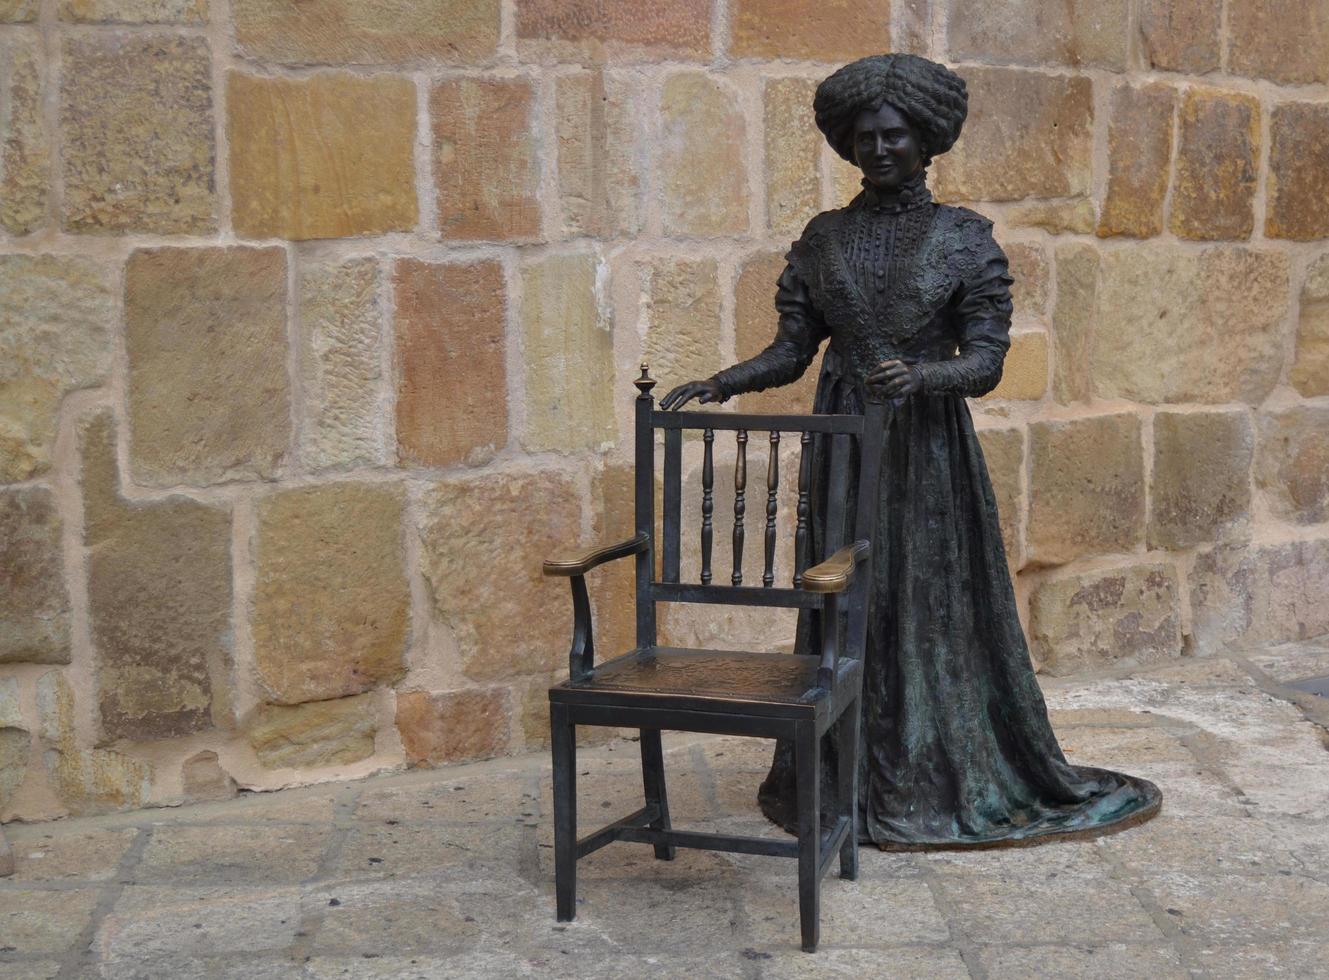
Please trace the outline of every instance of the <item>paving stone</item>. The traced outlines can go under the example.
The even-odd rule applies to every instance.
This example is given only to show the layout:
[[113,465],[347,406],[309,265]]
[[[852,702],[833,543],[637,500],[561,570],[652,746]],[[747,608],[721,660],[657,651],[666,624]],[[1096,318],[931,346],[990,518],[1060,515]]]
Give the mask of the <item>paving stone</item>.
[[1262,643],[1308,639],[1329,632],[1329,610],[1323,600],[1329,589],[1329,540],[1321,539],[1254,546],[1221,546],[1200,554],[1190,577],[1193,632],[1198,651],[1208,652],[1236,645],[1249,646]]
[[136,24],[175,24],[206,25],[209,13],[209,0],[59,0],[58,16],[63,20],[85,23]]
[[[926,882],[919,880],[901,880],[863,875],[855,882],[844,881],[833,872],[823,879],[821,931],[822,940],[834,945],[891,945],[915,942],[945,942],[951,934]],[[781,880],[740,881],[744,909],[749,920],[749,937],[757,949],[799,944],[796,877],[790,873]],[[888,916],[880,915],[884,907],[891,910]],[[795,862],[784,862],[791,872]]]
[[24,960],[0,963],[0,980],[56,980],[61,970],[61,965],[60,961],[40,960]]
[[1329,885],[1308,878],[1282,875],[1254,876],[1177,874],[1154,879],[1151,889],[1158,904],[1164,908],[1177,910],[1172,915],[1182,936],[1205,942],[1230,943],[1320,940],[1329,926]]
[[1035,976],[1059,976],[1080,978],[1084,980],[1112,980],[1124,976],[1147,976],[1170,980],[1184,980],[1192,975],[1184,967],[1176,951],[1160,944],[1145,945],[1121,944],[1065,947],[1039,946],[1007,948],[990,947],[980,950],[979,957],[991,980],[1013,980]]
[[131,502],[122,496],[116,461],[116,438],[112,413],[103,411],[85,421],[80,431],[84,506],[84,542],[89,551],[88,588],[92,636],[99,658],[96,681],[103,745],[121,738],[148,740],[184,735],[212,728],[215,710],[224,717],[228,710],[227,693],[214,689],[213,676],[224,676],[230,662],[231,600],[231,524],[229,511],[177,495],[150,502]]
[[1128,38],[1128,5],[1125,0],[1052,2],[1045,0],[1004,0],[976,7],[952,0],[948,34],[949,53],[962,60],[984,60],[1040,66],[1061,64],[1077,67],[1096,67],[1123,70],[1127,64]]
[[1,892],[5,897],[0,906],[0,934],[5,950],[23,954],[61,953],[73,946],[88,923],[100,898],[100,892],[94,889],[67,891],[12,890]]
[[1195,761],[1194,755],[1175,736],[1152,727],[1135,728],[1087,727],[1064,728],[1057,723],[1058,738],[1062,748],[1072,762],[1078,765],[1095,765],[1108,768],[1140,762],[1170,762],[1191,763]]
[[1147,535],[1150,548],[1178,549],[1241,534],[1248,526],[1250,502],[1250,473],[1254,439],[1250,417],[1244,412],[1184,412],[1158,411],[1153,420],[1152,504]]
[[373,694],[288,706],[273,704],[260,705],[245,724],[246,735],[262,766],[269,769],[290,768],[312,768],[355,762],[373,755],[378,708]]
[[208,887],[297,882],[313,875],[318,869],[320,858],[330,832],[322,828],[288,825],[259,836],[246,826],[168,826],[155,826],[134,874],[136,882]]
[[731,21],[730,54],[737,58],[807,60],[837,64],[894,49],[891,43],[891,5],[888,0],[868,0],[856,3],[840,0],[819,3],[814,0],[736,0],[730,14]]
[[261,819],[275,824],[288,823],[330,824],[334,817],[337,800],[344,794],[344,785],[336,783],[326,787],[309,787],[270,792],[243,791],[234,799],[218,802],[192,804],[187,812],[191,822],[236,824]]
[[112,324],[117,312],[111,271],[91,260],[69,256],[11,254],[0,256],[0,293],[7,298],[0,312],[0,379],[0,483],[28,480],[49,472],[61,401],[71,391],[99,386],[108,380]]
[[1298,524],[1317,524],[1329,518],[1329,408],[1299,403],[1284,410],[1260,415],[1258,422],[1259,435],[1255,479],[1276,517]]
[[964,73],[971,104],[985,106],[984,114],[970,119],[955,147],[933,163],[935,191],[946,201],[997,201],[1080,195],[1090,190],[1093,109],[1090,80],[1082,77],[1064,77],[1000,68],[968,68]]
[[1173,117],[1176,101],[1176,91],[1165,83],[1138,87],[1123,84],[1113,91],[1109,132],[1109,174],[1107,191],[1097,231],[1099,236],[1126,235],[1143,238],[1159,234],[1163,229],[1163,208],[1167,190],[1172,152]]
[[423,765],[433,766],[489,758],[503,753],[507,749],[511,722],[508,693],[504,688],[436,693],[421,691],[401,691],[397,697],[396,722],[409,763],[414,766]]
[[505,324],[507,307],[502,267],[497,261],[485,260],[473,263],[432,263],[402,257],[395,262],[393,283],[396,300],[395,328],[398,370],[396,400],[396,427],[399,462],[440,467],[464,461],[481,462],[506,445],[508,433]]
[[1206,975],[1227,980],[1265,980],[1272,976],[1313,976],[1322,969],[1329,954],[1329,944],[1308,940],[1285,943],[1259,942],[1247,945],[1198,944],[1193,954],[1200,970]]
[[1329,394],[1329,257],[1322,256],[1314,261],[1309,268],[1301,293],[1294,360],[1289,372],[1289,382],[1300,394],[1309,397]]
[[522,267],[521,318],[527,394],[527,433],[524,443],[530,451],[598,449],[613,441],[618,431],[614,413],[613,319],[602,309],[598,282],[602,264],[590,253],[549,254]]
[[451,877],[461,874],[474,877],[483,867],[488,875],[507,868],[516,871],[519,832],[515,823],[504,827],[491,824],[405,824],[369,823],[361,821],[346,837],[331,872],[334,876],[383,877],[393,878],[444,870]]
[[813,103],[816,84],[812,79],[792,78],[776,78],[766,80],[763,91],[763,105],[767,225],[771,232],[795,236],[799,235],[808,221],[820,210],[820,160],[822,138],[815,125]]
[[[446,951],[454,953],[483,944],[487,924],[480,922],[466,906],[464,898],[440,891],[435,881],[425,878],[396,878],[389,882],[358,882],[326,886],[306,898],[306,909],[322,918],[314,943],[316,954],[323,956],[335,953],[350,954],[365,960],[389,957],[404,968],[408,966],[399,958]],[[421,853],[420,870],[432,864],[431,849]],[[408,967],[399,976],[412,975]]]
[[372,256],[343,261],[302,264],[299,273],[299,357],[304,420],[300,431],[300,457],[305,466],[314,468],[369,466],[380,462],[386,437],[382,417],[382,350],[383,314],[379,301],[379,264]]
[[890,946],[867,949],[836,948],[828,945],[835,940],[823,930],[822,943],[815,956],[809,956],[796,949],[780,949],[762,950],[769,958],[762,958],[762,978],[788,978],[855,977],[871,976],[888,964],[891,975],[902,977],[926,977],[932,980],[964,980],[972,975],[957,950],[934,946]]
[[1038,421],[1029,426],[1031,463],[1030,478],[1031,491],[1026,541],[1028,558],[1039,564],[1054,566],[1088,554],[1131,551],[1143,535],[1144,509],[1143,465],[1139,420],[1131,413],[1060,421]]
[[596,70],[556,76],[555,83],[558,187],[565,235],[606,237],[639,233],[644,210],[636,115],[633,111],[636,93],[630,79]]
[[1260,157],[1260,104],[1253,96],[1208,89],[1191,88],[1184,95],[1180,110],[1179,136],[1169,226],[1178,237],[1193,239],[1247,239],[1253,228],[1253,212]]
[[1137,25],[1146,63],[1154,69],[1201,74],[1220,68],[1220,24],[1222,11],[1207,0],[1144,0],[1137,13]]
[[668,76],[660,94],[660,131],[657,154],[665,235],[710,236],[745,233],[748,229],[748,186],[743,149],[746,138],[744,118],[734,91],[708,74],[688,72]]
[[[1329,81],[1329,12],[1322,0],[1308,0],[1304,3],[1287,4],[1272,0],[1234,0],[1228,12],[1229,68],[1233,73],[1267,79],[1286,84],[1304,84]],[[1276,22],[1277,30],[1268,29]]]
[[534,135],[535,96],[530,82],[523,79],[489,78],[458,78],[442,81],[430,92],[429,111],[432,124],[431,150],[434,165],[439,227],[444,239],[508,240],[533,238],[539,235],[541,215],[537,194],[540,170]]
[[1318,103],[1287,103],[1274,108],[1271,121],[1271,141],[1265,234],[1273,238],[1312,240],[1329,237],[1329,179],[1325,177],[1329,159],[1329,109]]
[[10,826],[7,830],[14,853],[16,867],[12,880],[16,882],[49,882],[75,879],[92,882],[110,880],[116,875],[119,864],[138,832],[134,829],[82,829],[70,832],[55,825]]
[[[131,885],[126,887],[97,931],[92,945],[103,963],[109,963],[113,972],[156,960],[157,968],[167,970],[156,975],[181,975],[173,971],[200,957],[244,950],[250,954],[284,949],[294,942],[300,926],[300,892],[293,888],[192,887]],[[252,844],[270,843],[250,840]]]
[[[675,947],[678,935],[686,935],[694,948],[732,949],[742,934],[744,915],[740,907],[740,896],[736,881],[695,878],[683,879],[591,879],[579,888],[577,915],[587,928],[601,935],[615,947],[633,949],[638,952],[661,954]],[[787,913],[782,916],[790,941],[797,942],[797,918]]]
[[[62,524],[53,492],[43,488],[0,491],[0,664],[23,662],[42,663],[68,663],[70,659],[69,619],[69,597],[65,586],[61,542]],[[0,718],[0,726],[17,720]]]
[[281,472],[290,437],[289,386],[286,369],[286,254],[281,248],[209,247],[144,249],[131,254],[126,269],[125,304],[131,472],[134,482],[158,487],[274,478]]
[[349,697],[392,682],[404,676],[411,596],[402,553],[403,493],[393,485],[345,482],[287,490],[260,499],[253,550],[256,565],[252,619],[255,664],[260,680],[275,703],[286,704]]
[[[774,305],[776,284],[786,265],[783,250],[758,253],[744,260],[740,267],[735,289],[735,362],[756,356],[775,339],[779,317]],[[814,358],[803,377],[789,385],[739,395],[734,402],[738,411],[777,414],[803,414],[811,411],[820,365],[820,356]]]
[[470,64],[490,61],[496,53],[500,29],[500,1],[494,0],[324,0],[311,4],[275,4],[258,0],[236,0],[232,5],[237,41],[244,52],[258,59],[288,63],[393,64],[426,60],[431,64]]
[[485,768],[453,766],[448,769],[443,783],[431,774],[428,780],[395,781],[367,787],[360,797],[356,812],[358,820],[393,820],[409,825],[419,821],[450,821],[467,822],[532,820],[538,816],[539,797],[531,788],[533,782],[524,768],[497,768],[497,763],[490,763]]
[[11,234],[22,235],[36,230],[44,222],[50,181],[51,149],[45,116],[42,110],[45,96],[40,45],[36,37],[12,36],[0,41],[0,88],[5,91],[8,104],[3,132],[0,136],[0,228]]
[[[553,472],[488,474],[477,478],[438,481],[426,490],[421,507],[421,565],[434,612],[460,643],[464,673],[473,680],[510,680],[525,673],[549,676],[565,660],[571,620],[566,582],[541,575],[542,560],[582,547],[580,496],[570,478]],[[533,509],[530,502],[539,499],[541,506]]]
[[[70,232],[97,233],[207,234],[217,227],[211,53],[203,37],[99,34],[66,38],[61,55],[63,85],[60,97],[60,130],[62,138],[63,227]],[[232,168],[233,186],[244,187],[241,174]]]
[[[415,87],[411,79],[386,75],[364,76],[330,72],[299,79],[254,76],[231,71],[227,81],[227,130],[229,139],[233,226],[240,237],[300,240],[338,238],[412,230],[419,220],[414,174],[417,105]],[[376,108],[371,114],[363,110],[368,104]]]
[[1304,872],[1304,867],[1286,842],[1270,834],[1264,821],[1251,817],[1204,816],[1176,816],[1165,812],[1148,823],[1131,831],[1101,839],[1097,845],[1109,860],[1124,867],[1131,876],[1151,882],[1162,877],[1208,874],[1268,875]]
[[518,50],[524,58],[599,62],[607,58],[653,59],[674,56],[693,59],[710,55],[710,15],[707,0],[671,0],[646,7],[631,0],[606,0],[592,4],[581,0],[521,0],[516,6],[516,31]]

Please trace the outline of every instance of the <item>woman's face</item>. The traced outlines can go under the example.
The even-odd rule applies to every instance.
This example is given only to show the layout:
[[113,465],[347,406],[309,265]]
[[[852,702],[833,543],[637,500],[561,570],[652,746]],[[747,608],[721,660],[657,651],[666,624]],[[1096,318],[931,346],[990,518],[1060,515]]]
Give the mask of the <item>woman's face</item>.
[[854,126],[854,147],[856,162],[865,176],[874,186],[884,189],[893,189],[918,172],[922,164],[922,147],[916,130],[906,117],[888,103],[873,111],[864,111],[857,116]]

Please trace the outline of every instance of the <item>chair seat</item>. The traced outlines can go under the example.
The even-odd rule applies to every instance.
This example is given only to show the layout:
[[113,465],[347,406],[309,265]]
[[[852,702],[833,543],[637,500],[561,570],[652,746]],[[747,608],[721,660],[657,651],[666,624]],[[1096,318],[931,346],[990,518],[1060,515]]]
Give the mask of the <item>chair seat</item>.
[[[551,700],[578,702],[620,702],[624,700],[666,703],[676,700],[721,702],[731,706],[736,703],[773,708],[784,706],[800,713],[816,708],[830,695],[815,682],[820,661],[818,657],[789,654],[654,646],[636,649],[619,658],[598,665],[589,677],[578,681],[566,681],[550,689]],[[840,677],[847,677],[858,669],[858,662],[844,659],[840,663]]]

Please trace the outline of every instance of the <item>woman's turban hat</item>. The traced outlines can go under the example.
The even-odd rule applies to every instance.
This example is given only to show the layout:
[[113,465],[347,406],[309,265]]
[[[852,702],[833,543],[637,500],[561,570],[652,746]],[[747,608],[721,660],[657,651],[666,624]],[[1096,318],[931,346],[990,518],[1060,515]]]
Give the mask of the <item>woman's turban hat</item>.
[[855,118],[863,111],[874,111],[888,103],[906,116],[919,133],[925,162],[950,149],[958,137],[967,114],[967,93],[964,79],[945,66],[917,55],[896,53],[865,57],[838,69],[818,86],[814,100],[815,122],[834,150],[847,161],[854,162],[853,131]]

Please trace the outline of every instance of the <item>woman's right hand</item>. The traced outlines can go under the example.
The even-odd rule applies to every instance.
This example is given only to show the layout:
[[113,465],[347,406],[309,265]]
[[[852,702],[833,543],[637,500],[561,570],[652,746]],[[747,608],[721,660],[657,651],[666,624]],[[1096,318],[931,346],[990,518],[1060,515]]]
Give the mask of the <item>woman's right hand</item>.
[[725,401],[726,397],[720,385],[712,379],[706,379],[687,382],[674,388],[660,401],[661,410],[672,410],[680,408],[693,398],[697,398],[700,404]]

